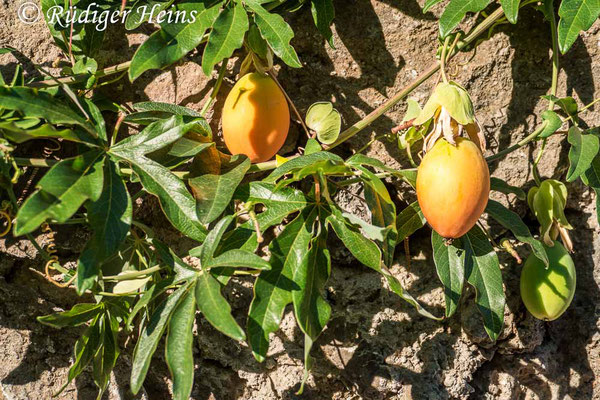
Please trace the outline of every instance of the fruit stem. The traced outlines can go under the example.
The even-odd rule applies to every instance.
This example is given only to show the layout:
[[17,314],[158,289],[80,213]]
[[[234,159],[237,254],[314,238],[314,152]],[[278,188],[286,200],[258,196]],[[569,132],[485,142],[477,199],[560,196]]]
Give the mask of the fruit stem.
[[227,60],[224,60],[220,68],[218,75],[217,80],[209,98],[204,105],[200,113],[204,117],[209,108],[213,105],[215,101],[223,81],[227,68]]
[[[364,129],[389,110],[432,76],[440,70],[440,63],[436,62],[426,70],[410,84],[405,87],[397,94],[382,105],[373,111],[361,120],[344,130],[333,144],[324,146],[327,151],[340,145]],[[505,14],[500,6],[471,31],[462,42],[458,43],[454,52],[447,55],[449,60],[477,39],[482,34],[488,30],[499,19]]]
[[526,137],[520,141],[513,145],[493,155],[486,157],[486,161],[489,163],[496,160],[501,158],[510,153],[524,146],[529,143],[537,137],[543,131],[546,126],[547,122],[545,120],[536,130]]
[[[552,81],[550,94],[556,97],[558,80],[559,68],[559,49],[556,18],[554,8],[554,0],[546,0],[545,3],[547,14],[550,20],[551,33],[552,41]],[[554,100],[550,100],[548,108],[549,110],[553,110],[554,106]]]
[[[89,74],[78,74],[60,78],[52,78],[36,82],[33,82],[25,86],[35,88],[44,88],[48,87],[59,86],[63,84],[67,85],[77,83],[85,80],[89,78]],[[95,77],[99,78],[121,72],[128,70],[132,61],[128,61],[123,63],[100,70],[96,72]]]
[[294,113],[298,119],[304,130],[308,138],[315,138],[310,133],[302,117],[299,112],[294,103],[276,77],[272,70],[267,71],[267,73],[276,83],[279,87],[281,91],[282,91]]
[[445,67],[447,55],[448,46],[449,44],[450,36],[447,36],[444,42],[442,49],[440,60],[440,70],[442,78],[444,82],[444,83],[448,83],[448,79],[446,74]]

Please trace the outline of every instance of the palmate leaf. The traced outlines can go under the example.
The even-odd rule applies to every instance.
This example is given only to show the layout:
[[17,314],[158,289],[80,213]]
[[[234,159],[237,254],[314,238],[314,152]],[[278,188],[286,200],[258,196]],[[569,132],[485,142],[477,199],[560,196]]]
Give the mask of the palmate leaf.
[[305,340],[305,370],[309,370],[311,366],[309,353],[312,345],[324,329],[331,316],[331,307],[324,297],[325,286],[330,274],[331,262],[329,251],[326,246],[326,237],[319,236],[312,239],[307,254],[294,273],[294,280],[300,288],[292,292],[293,303],[296,319],[299,327],[309,340]]
[[94,234],[84,249],[79,258],[77,272],[77,281],[76,286],[79,294],[92,287],[98,276],[100,265],[109,257],[117,251],[129,231],[132,220],[132,201],[124,181],[118,173],[117,166],[112,160],[108,159],[105,164],[104,173],[104,189],[100,198],[88,207],[88,218]]
[[186,11],[188,15],[192,11],[198,12],[194,23],[163,23],[160,30],[151,35],[138,49],[132,59],[128,77],[133,81],[146,71],[152,69],[160,69],[176,62],[200,44],[206,31],[213,23],[219,14],[222,2],[218,2],[207,9],[205,3],[190,0],[176,5],[177,10]]
[[178,140],[195,127],[196,121],[184,121],[184,116],[175,115],[167,119],[160,120],[149,125],[137,134],[130,136],[111,147],[110,153],[118,155],[124,153],[132,153],[144,155],[158,150]]
[[504,227],[512,232],[519,241],[529,244],[537,258],[543,261],[545,265],[549,265],[548,257],[545,249],[539,240],[534,239],[527,226],[521,219],[519,215],[508,209],[500,203],[490,199],[486,207],[486,212]]
[[214,258],[208,263],[207,268],[228,267],[236,268],[243,267],[260,270],[270,270],[271,268],[270,264],[262,258],[251,252],[238,249],[230,250]]
[[274,183],[280,178],[287,174],[297,171],[321,161],[331,161],[336,164],[343,164],[343,159],[333,153],[322,151],[298,157],[290,160],[274,170],[271,174],[264,179],[263,182]]
[[[46,20],[49,29],[56,43],[65,53],[69,54],[69,47],[74,56],[80,56],[84,55],[93,57],[100,48],[102,44],[104,36],[104,31],[99,29],[96,23],[80,24],[76,22],[73,26],[73,31],[72,40],[70,40],[70,25],[65,18],[70,6],[62,0],[41,0],[40,3],[42,8],[42,12]],[[62,22],[50,23],[54,22],[50,17],[54,18],[55,12],[61,10],[64,12],[60,16]],[[106,5],[100,3],[100,8],[106,9]],[[77,6],[81,11],[83,4],[77,4]]]
[[90,200],[95,201],[99,199],[102,193],[103,185],[103,165],[105,161],[105,155],[99,151],[90,151],[73,158],[63,160],[51,168],[38,183],[38,190],[31,195],[23,204],[17,214],[14,231],[15,237],[32,232],[48,219],[53,219],[59,222],[65,222],[74,214],[85,201]]
[[309,206],[301,211],[299,215],[283,229],[281,233],[270,243],[269,248],[271,255],[271,270],[261,272],[254,285],[254,295],[248,316],[247,329],[249,342],[254,356],[260,362],[264,361],[267,353],[269,342],[269,335],[278,329],[285,307],[292,302],[292,291],[301,289],[294,280],[294,273],[303,261],[313,235],[313,225],[317,215],[317,211],[314,206]]
[[45,316],[41,316],[36,319],[41,323],[57,328],[81,326],[97,316],[102,312],[103,308],[102,304],[98,303],[80,303],[73,306],[70,310]]
[[99,392],[97,396],[97,400],[101,399],[109,384],[111,372],[113,370],[120,352],[117,342],[117,337],[119,328],[119,324],[117,318],[110,318],[109,314],[105,313],[102,319],[101,336],[101,342],[98,351],[95,355],[93,361],[92,375],[95,383],[99,387]]
[[398,234],[398,243],[409,237],[411,235],[426,224],[426,220],[417,201],[415,201],[409,205],[398,214],[396,223]]
[[70,141],[88,144],[95,145],[99,142],[86,131],[82,129],[72,129],[68,128],[62,129],[58,129],[50,124],[44,124],[28,129],[24,129],[20,127],[13,121],[7,121],[3,122],[0,122],[0,131],[3,136],[13,142],[18,143],[23,143],[29,140],[51,138],[58,138]]
[[218,218],[229,204],[236,189],[243,179],[251,164],[250,160],[245,155],[237,155],[232,157],[229,163],[221,167],[222,172],[218,175],[214,174],[205,174],[189,180],[189,184],[197,201],[197,208],[200,221],[206,224],[211,222]]
[[76,342],[74,351],[75,361],[68,371],[68,377],[67,381],[59,390],[55,395],[56,396],[62,392],[92,361],[97,352],[102,340],[103,331],[101,323],[101,316],[97,316],[83,334]]
[[432,243],[434,259],[438,276],[444,287],[444,291],[446,308],[445,314],[446,318],[452,316],[456,310],[461,296],[464,282],[464,251],[453,244],[447,244],[441,236],[432,230],[432,235],[431,239]]
[[568,141],[571,145],[569,152],[569,158],[570,164],[566,178],[567,182],[573,182],[590,168],[593,160],[600,150],[600,139],[595,134],[584,134],[578,127],[574,126],[569,129],[568,136]]
[[[234,199],[246,203],[259,204],[263,206],[263,210],[257,216],[257,223],[262,233],[267,229],[282,222],[284,218],[293,213],[302,209],[307,205],[308,201],[304,194],[299,190],[291,188],[281,188],[276,190],[276,185],[262,182],[250,182],[250,183],[239,187],[234,194]],[[254,251],[258,245],[256,233],[254,226],[253,221],[248,221],[227,235],[222,244],[222,251],[241,248],[250,251]]]
[[131,163],[134,171],[140,178],[140,180],[146,191],[156,196],[159,200],[162,209],[165,215],[172,225],[185,235],[200,242],[203,241],[207,233],[206,229],[200,222],[196,212],[196,203],[194,199],[183,182],[166,168],[155,162],[143,156],[133,153],[119,154],[125,160]]
[[158,121],[146,127],[143,131],[120,142],[109,150],[109,154],[119,160],[130,163],[134,171],[139,177],[142,184],[148,192],[158,197],[161,207],[169,221],[182,233],[198,241],[204,240],[206,233],[206,229],[199,220],[196,210],[196,202],[183,182],[166,168],[144,156],[146,152],[155,151],[176,141],[194,127],[195,122],[183,123],[182,116],[174,116],[167,120]]
[[[0,87],[0,108],[18,111],[27,117],[33,117],[42,118],[52,124],[74,125],[79,126],[88,132],[93,138],[97,138],[97,134],[93,126],[69,107],[56,100],[53,96],[45,92],[30,88],[22,87]],[[92,139],[85,141],[92,142]]]
[[567,52],[576,40],[580,32],[588,30],[596,20],[600,14],[600,0],[562,0],[558,12],[560,19],[558,26],[558,40],[560,50],[563,54]]
[[212,30],[209,36],[208,41],[203,54],[202,63],[202,68],[207,77],[211,73],[215,65],[224,59],[230,57],[234,51],[242,46],[245,34],[249,27],[249,23],[247,14],[242,2],[230,2],[220,13],[212,25]]
[[484,232],[476,225],[461,240],[466,252],[465,257],[465,273],[467,280],[476,290],[476,303],[483,317],[484,325],[486,331],[489,337],[495,342],[502,330],[504,318],[505,297],[503,290],[502,275],[500,270],[498,258],[492,246],[489,242]]
[[385,277],[391,290],[401,298],[413,306],[419,314],[431,319],[440,320],[440,318],[436,317],[425,309],[416,299],[405,290],[400,282],[382,265],[381,252],[378,246],[353,227],[348,224],[345,219],[341,218],[343,214],[334,207],[332,213],[326,220],[331,225],[339,239],[343,242],[345,246],[352,254],[355,258],[366,266],[376,271]]
[[463,19],[467,13],[471,12],[475,13],[481,11],[489,4],[490,0],[451,0],[449,4],[446,7],[439,21],[440,29],[440,36],[444,38],[449,35],[452,31]]
[[371,212],[371,219],[373,224],[386,229],[386,234],[382,242],[383,260],[385,265],[389,267],[393,264],[394,252],[397,242],[398,234],[396,226],[396,209],[394,204],[384,183],[372,172],[366,168],[358,165],[357,169],[362,172],[361,178],[364,183],[364,188],[365,198]]
[[231,314],[231,307],[221,292],[222,287],[218,280],[205,268],[197,278],[195,292],[197,307],[211,325],[224,334],[236,340],[242,341],[246,338],[244,331]]
[[327,222],[333,229],[338,237],[357,260],[366,266],[376,271],[381,273],[381,259],[382,255],[380,250],[376,243],[364,236],[361,232],[349,225],[339,209],[334,207],[331,215],[327,217]]
[[190,254],[199,258],[202,268],[207,268],[207,267],[215,254],[221,240],[227,229],[231,224],[234,218],[234,215],[228,215],[219,220],[206,236],[206,239],[202,245],[195,249],[190,250]]
[[174,311],[180,303],[181,299],[189,293],[193,287],[193,283],[186,283],[169,296],[160,304],[156,308],[141,333],[134,351],[131,375],[131,389],[134,394],[137,394],[141,387],[148,371],[152,356],[156,350],[158,343],[164,332],[169,322]]
[[260,0],[247,0],[246,4],[249,9],[254,12],[254,19],[263,38],[268,42],[274,53],[288,65],[295,68],[299,68],[302,66],[294,49],[290,44],[290,40],[294,37],[294,32],[281,16],[275,13],[270,13],[262,7]]
[[193,387],[194,370],[193,349],[193,327],[196,311],[195,297],[193,293],[189,292],[183,298],[173,313],[169,325],[168,332],[166,336],[165,353],[166,361],[173,379],[173,400],[188,400]]

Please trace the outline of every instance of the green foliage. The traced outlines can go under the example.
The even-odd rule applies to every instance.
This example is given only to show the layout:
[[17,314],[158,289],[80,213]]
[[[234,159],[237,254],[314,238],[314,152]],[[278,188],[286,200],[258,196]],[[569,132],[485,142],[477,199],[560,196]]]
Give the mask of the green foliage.
[[[342,121],[340,112],[327,102],[314,103],[308,110],[305,123],[315,134],[293,157],[277,159],[277,167],[267,175],[253,172],[273,169],[274,163],[253,165],[245,155],[229,156],[221,153],[205,115],[224,77],[221,73],[208,105],[200,112],[178,105],[151,101],[133,104],[133,110],[89,95],[105,72],[94,58],[104,39],[91,25],[74,24],[71,47],[68,30],[58,24],[48,27],[58,45],[74,62],[62,72],[79,76],[77,83],[39,90],[24,86],[27,78],[19,66],[9,86],[0,76],[0,189],[11,205],[4,208],[14,220],[13,236],[30,235],[48,224],[84,224],[92,234],[78,257],[76,272],[64,268],[52,260],[51,265],[73,282],[79,294],[92,294],[95,302],[78,304],[70,310],[38,318],[41,323],[57,328],[82,326],[83,333],[75,345],[75,358],[64,387],[89,367],[101,399],[120,353],[120,335],[135,340],[130,389],[139,393],[161,340],[165,339],[165,359],[173,379],[173,398],[188,399],[194,384],[194,324],[198,315],[231,340],[247,341],[256,360],[266,360],[270,335],[278,330],[286,307],[291,306],[304,340],[305,382],[312,364],[311,349],[328,324],[333,311],[326,294],[333,264],[329,246],[342,244],[358,262],[378,274],[383,285],[415,308],[420,315],[436,320],[453,317],[459,306],[465,280],[473,287],[486,332],[493,341],[502,334],[505,302],[501,270],[493,239],[477,225],[461,238],[449,241],[432,232],[433,261],[444,292],[445,314],[438,318],[422,306],[390,271],[398,268],[396,248],[428,223],[417,200],[399,210],[399,200],[416,186],[417,168],[397,169],[357,151],[347,159],[324,149],[340,140]],[[183,0],[140,0],[129,2],[126,29],[137,29],[143,22],[142,6],[198,12],[194,22],[164,23],[140,45],[129,65],[128,77],[133,81],[147,71],[169,67],[197,48],[202,71],[209,76],[217,64],[225,65],[240,48],[249,53],[249,63],[271,65],[273,53],[290,67],[302,67],[293,45],[294,32],[285,20],[286,13],[309,8],[316,27],[333,48],[331,25],[335,15],[332,0]],[[496,201],[488,200],[486,213],[548,265],[548,256],[544,245],[571,228],[566,219],[567,187],[558,180],[545,180],[528,192],[497,178],[490,178],[491,190],[511,195],[510,201],[528,202],[541,227],[538,240],[518,214]],[[559,98],[550,94],[542,97],[555,105],[540,115],[543,121],[535,139],[545,139],[557,133],[563,124],[572,124],[568,133],[569,154],[568,183],[579,179],[600,195],[600,145],[598,129],[585,129],[579,118],[583,110],[572,97]],[[431,121],[443,107],[462,125],[475,124],[472,100],[466,90],[455,82],[443,82],[423,108],[409,98],[402,131],[395,138],[412,160],[411,147],[431,132]],[[595,0],[563,0],[559,8],[558,41],[563,52],[596,20],[600,8]],[[158,233],[136,219],[136,200],[154,195],[172,231],[185,236],[193,249],[176,252],[158,239]],[[468,13],[484,11],[490,0],[450,0],[440,18],[440,36],[447,39]],[[224,290],[235,275],[254,276],[253,295],[247,317],[230,306]],[[22,204],[17,204],[14,192],[24,165],[47,166]],[[17,158],[27,141],[44,145],[44,140],[58,141],[65,147],[52,159]],[[337,196],[351,185],[359,189],[351,193],[362,201],[369,214],[361,218],[340,206]],[[518,0],[499,1],[508,21],[515,23],[522,3]],[[43,9],[62,4],[62,0],[41,0]],[[407,182],[390,193],[388,183],[392,180]],[[551,21],[553,9],[548,1],[543,9]],[[72,0],[81,9],[90,0]],[[427,0],[424,11],[441,2]],[[105,10],[119,5],[101,2]],[[121,124],[127,127],[128,135],[122,135]]]

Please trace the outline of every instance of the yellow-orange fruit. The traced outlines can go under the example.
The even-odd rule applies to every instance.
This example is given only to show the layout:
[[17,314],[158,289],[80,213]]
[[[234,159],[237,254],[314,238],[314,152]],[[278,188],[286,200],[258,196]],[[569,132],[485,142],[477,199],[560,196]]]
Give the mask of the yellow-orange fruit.
[[446,238],[457,238],[462,236],[474,226],[486,207],[490,190],[490,179],[487,164],[479,148],[471,141],[465,138],[457,138],[455,147],[444,139],[440,139],[424,157],[418,170],[417,181],[417,194],[419,204],[427,221],[437,233]]
[[223,135],[226,146],[232,154],[246,154],[253,163],[266,161],[272,158],[284,144],[289,130],[290,119],[289,108],[285,96],[272,78],[266,75],[255,73],[251,73],[244,76],[236,83],[226,99],[222,114],[222,123]]

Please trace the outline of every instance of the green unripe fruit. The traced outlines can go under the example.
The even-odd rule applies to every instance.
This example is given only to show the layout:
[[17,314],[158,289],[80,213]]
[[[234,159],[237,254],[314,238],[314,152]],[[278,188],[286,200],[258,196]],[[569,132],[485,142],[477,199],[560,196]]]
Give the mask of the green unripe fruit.
[[547,269],[542,261],[532,254],[528,257],[521,273],[520,284],[521,297],[528,311],[535,317],[542,320],[551,321],[561,316],[569,306],[573,298],[576,285],[576,272],[572,258],[562,244],[556,241],[553,247],[549,247],[544,244],[549,260],[549,265]]

